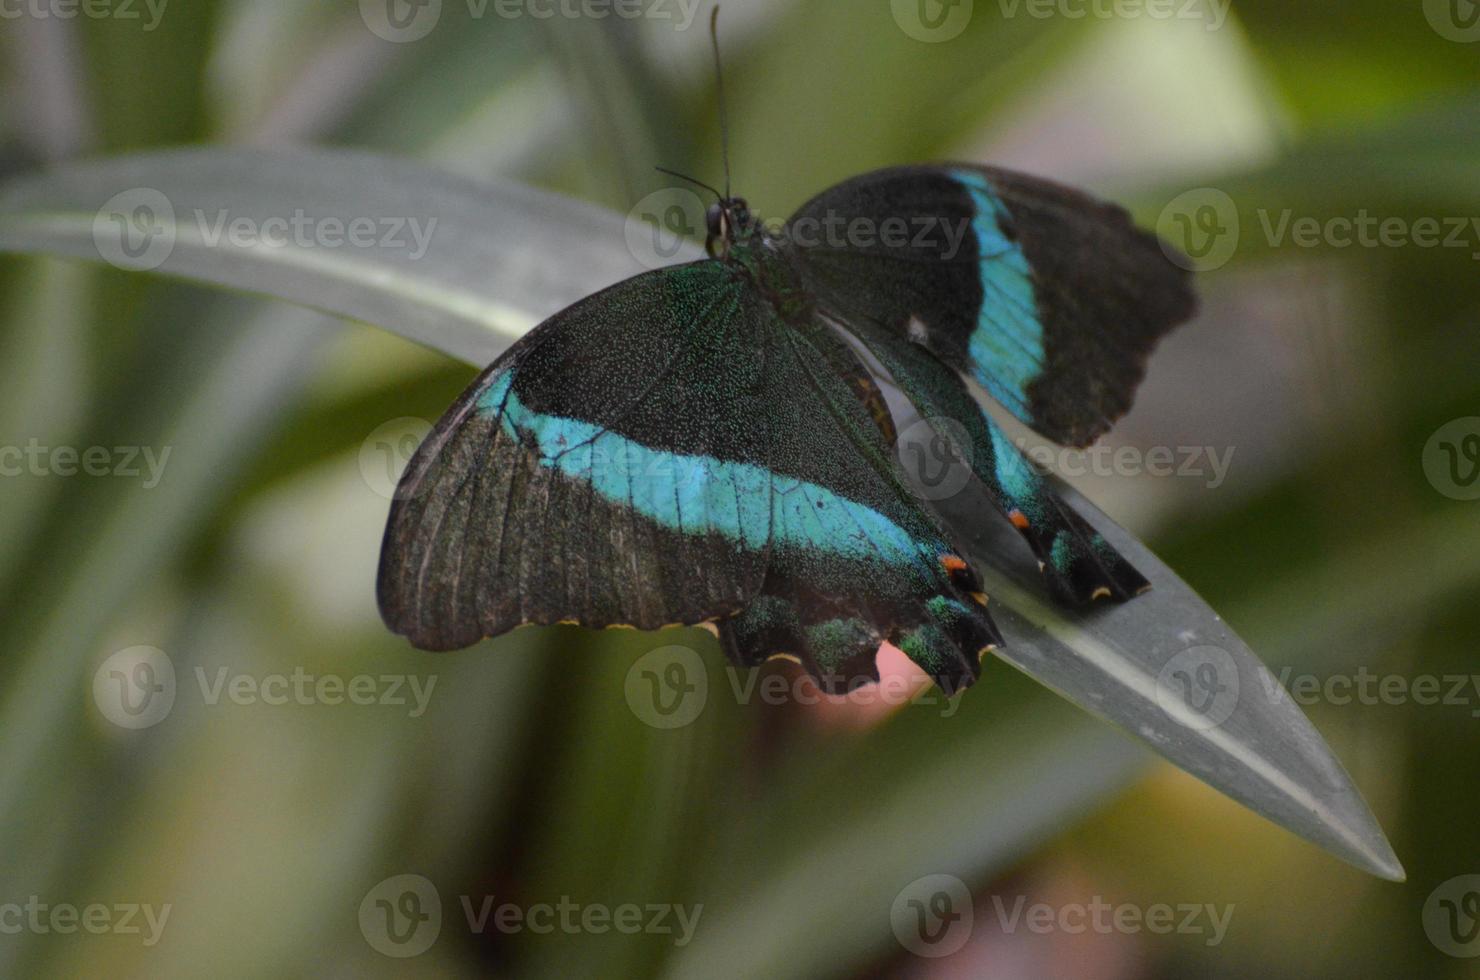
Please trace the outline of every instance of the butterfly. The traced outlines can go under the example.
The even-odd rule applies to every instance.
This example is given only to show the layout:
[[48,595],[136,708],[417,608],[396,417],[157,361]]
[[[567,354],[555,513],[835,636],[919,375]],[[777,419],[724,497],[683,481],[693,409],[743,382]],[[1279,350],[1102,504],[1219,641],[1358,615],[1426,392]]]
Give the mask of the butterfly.
[[948,692],[978,678],[982,654],[1001,642],[976,572],[894,458],[897,434],[876,373],[884,373],[925,421],[966,440],[972,475],[1038,558],[1052,596],[1069,605],[1132,598],[1147,581],[1059,497],[968,389],[970,378],[1021,421],[1052,441],[1080,448],[1103,434],[1129,407],[1154,344],[1196,309],[1188,274],[1154,235],[1137,229],[1124,209],[1046,180],[991,166],[902,166],[858,176],[819,194],[781,226],[762,222],[742,198],[719,192],[707,215],[707,259],[646,272],[595,294],[544,321],[483,371],[438,423],[408,464],[392,504],[378,571],[378,602],[386,624],[421,649],[454,650],[527,624],[707,628],[734,664],[751,667],[779,655],[796,660],[829,691],[879,677],[873,659],[883,640],[896,645]]

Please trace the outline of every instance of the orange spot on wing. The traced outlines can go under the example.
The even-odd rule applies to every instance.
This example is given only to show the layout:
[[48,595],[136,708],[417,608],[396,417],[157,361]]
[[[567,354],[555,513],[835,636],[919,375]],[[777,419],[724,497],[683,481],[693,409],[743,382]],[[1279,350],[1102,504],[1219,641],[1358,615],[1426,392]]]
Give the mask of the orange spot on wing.
[[1029,519],[1019,510],[1012,510],[1008,516],[1013,526],[1020,530],[1026,530],[1029,526]]
[[968,567],[966,562],[958,556],[948,554],[940,556],[939,560],[941,565],[949,572],[958,572],[965,571]]

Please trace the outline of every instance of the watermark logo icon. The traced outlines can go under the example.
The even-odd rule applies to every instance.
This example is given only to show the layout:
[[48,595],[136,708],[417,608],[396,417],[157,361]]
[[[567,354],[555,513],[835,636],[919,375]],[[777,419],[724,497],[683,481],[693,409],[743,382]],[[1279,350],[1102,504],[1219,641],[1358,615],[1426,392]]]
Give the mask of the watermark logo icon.
[[1464,417],[1452,420],[1434,432],[1425,445],[1422,462],[1425,474],[1431,485],[1443,495],[1456,500],[1480,500],[1480,417]]
[[103,261],[127,271],[149,271],[157,269],[165,263],[173,252],[177,239],[175,210],[171,201],[161,192],[153,188],[142,187],[125,190],[111,198],[95,213],[92,232],[95,247]]
[[436,26],[441,16],[443,0],[360,0],[360,11],[362,19],[368,28],[382,39],[396,43],[409,43],[425,38]]
[[1230,717],[1237,706],[1239,695],[1239,676],[1236,662],[1228,652],[1217,646],[1205,645],[1190,648],[1170,658],[1158,674],[1156,692],[1157,702],[1167,714],[1196,730],[1204,731],[1220,725]]
[[1179,266],[1194,271],[1211,271],[1228,263],[1236,252],[1240,238],[1240,221],[1238,207],[1228,194],[1216,188],[1205,187],[1186,191],[1170,201],[1158,217],[1157,230],[1168,258]]
[[688,647],[673,645],[652,650],[635,661],[626,676],[624,691],[628,705],[639,720],[656,729],[674,729],[687,726],[697,719],[707,703],[709,685],[707,672],[699,655]]
[[964,426],[951,418],[919,419],[906,428],[898,437],[896,448],[898,458],[905,472],[910,475],[916,489],[926,500],[935,501],[950,499],[963,490],[972,478],[973,453],[971,436]]
[[144,33],[148,34],[158,30],[171,0],[77,0],[0,0],[0,22],[28,18],[38,20],[74,21],[80,17],[92,21],[112,20],[137,24]]
[[1434,31],[1447,40],[1459,43],[1472,43],[1480,41],[1480,3],[1475,0],[1424,0],[1423,7],[1425,16]]
[[[401,417],[387,422],[374,429],[362,443],[358,458],[360,472],[367,486],[378,495],[388,500],[405,496],[399,487],[399,479],[418,448],[432,431],[432,425],[424,419],[413,417]],[[422,481],[421,488],[425,489],[432,481]]]
[[359,907],[359,924],[362,935],[373,949],[389,957],[408,958],[421,955],[433,945],[440,934],[442,922],[442,906],[439,893],[431,881],[424,876],[413,874],[401,874],[383,880],[368,891]]
[[965,31],[973,16],[973,0],[891,0],[891,9],[897,25],[910,37],[925,43],[943,43],[957,38]]
[[974,923],[974,907],[970,890],[960,878],[946,874],[933,874],[916,879],[899,892],[891,906],[891,925],[896,938],[905,949],[921,957],[938,958],[952,955],[961,949],[970,938]]
[[165,719],[171,711],[176,698],[176,677],[172,661],[162,650],[149,646],[134,646],[115,652],[100,665],[93,675],[93,698],[100,712],[110,721],[123,728],[137,730],[152,727]]
[[1480,874],[1465,874],[1448,879],[1433,890],[1428,897],[1422,911],[1422,922],[1426,934],[1435,947],[1448,956],[1459,958],[1472,958],[1480,956]]
[[703,240],[707,232],[706,207],[698,194],[688,188],[664,188],[645,196],[630,210],[625,228],[626,241],[630,252],[645,268],[654,269],[672,264],[686,246]]

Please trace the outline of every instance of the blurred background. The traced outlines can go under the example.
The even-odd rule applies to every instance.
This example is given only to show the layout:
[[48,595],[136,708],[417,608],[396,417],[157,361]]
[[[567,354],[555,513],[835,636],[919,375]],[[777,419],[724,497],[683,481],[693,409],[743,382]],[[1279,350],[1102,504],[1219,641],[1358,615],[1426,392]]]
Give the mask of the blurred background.
[[[762,215],[784,215],[820,189],[871,167],[943,158],[990,162],[1064,179],[1122,201],[1198,261],[1204,312],[1159,349],[1135,409],[1106,441],[1125,455],[1058,458],[1076,486],[1145,540],[1253,645],[1348,766],[1409,872],[1401,886],[1364,875],[1228,800],[994,660],[964,699],[897,709],[814,702],[783,663],[769,666],[788,694],[746,696],[706,635],[529,630],[447,656],[415,652],[379,624],[372,580],[391,485],[407,451],[475,372],[377,328],[97,264],[0,257],[0,446],[11,447],[0,487],[0,971],[12,976],[402,976],[1215,977],[1480,976],[1480,685],[1474,684],[1480,547],[1480,10],[1468,0],[1146,0],[735,0],[722,17],[736,187]],[[665,184],[656,163],[716,181],[721,170],[706,7],[689,0],[641,0],[637,17],[597,16],[601,2],[114,0],[96,5],[30,0],[0,7],[0,175],[75,159],[183,144],[335,145],[419,158],[470,177],[505,176],[627,212]],[[709,671],[708,701],[676,727],[640,707],[634,663],[673,644],[697,653]],[[940,919],[944,943],[910,938],[909,918],[952,889],[970,892],[966,919]],[[162,715],[118,699],[119,683],[164,690],[173,694]]]

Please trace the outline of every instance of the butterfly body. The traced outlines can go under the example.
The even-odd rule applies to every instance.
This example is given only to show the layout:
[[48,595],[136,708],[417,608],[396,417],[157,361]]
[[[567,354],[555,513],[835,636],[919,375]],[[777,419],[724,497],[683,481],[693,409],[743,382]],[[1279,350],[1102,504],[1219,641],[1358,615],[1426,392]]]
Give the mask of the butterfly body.
[[1045,182],[984,168],[921,168],[867,174],[821,194],[775,234],[738,198],[723,197],[708,213],[708,260],[648,272],[590,297],[539,326],[486,370],[440,422],[408,468],[390,516],[380,569],[380,605],[386,622],[424,648],[449,650],[524,624],[573,622],[592,627],[709,625],[732,661],[750,666],[775,656],[794,657],[829,688],[878,677],[872,660],[881,641],[892,641],[949,690],[976,678],[980,653],[998,641],[977,577],[895,462],[893,422],[876,379],[858,352],[866,350],[927,420],[965,431],[973,473],[1039,556],[1054,595],[1068,602],[1130,597],[1146,583],[1058,499],[966,389],[959,372],[969,373],[1014,413],[1050,436],[1078,443],[1099,434],[1126,405],[1151,343],[1191,310],[1183,275],[1120,211]]
[[742,274],[767,301],[778,316],[789,323],[798,324],[810,320],[815,314],[813,299],[806,289],[802,276],[787,252],[782,241],[768,233],[764,223],[751,212],[746,201],[740,198],[725,198],[708,209],[706,249],[711,258],[728,264]]

